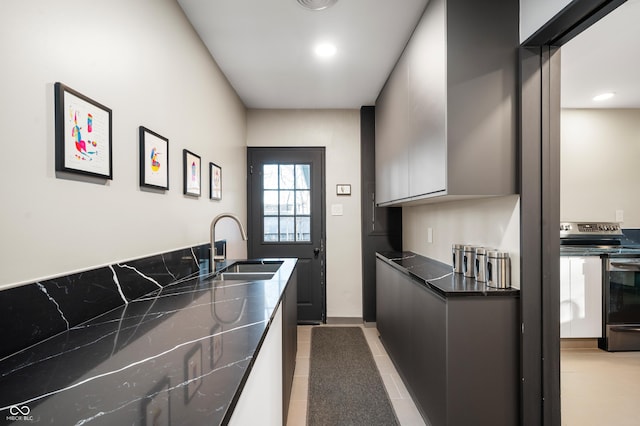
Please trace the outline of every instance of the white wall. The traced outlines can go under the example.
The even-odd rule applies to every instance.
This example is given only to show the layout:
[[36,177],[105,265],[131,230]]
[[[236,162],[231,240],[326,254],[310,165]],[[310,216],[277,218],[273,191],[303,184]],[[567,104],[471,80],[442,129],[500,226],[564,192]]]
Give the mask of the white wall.
[[[3,0],[0,4],[0,75],[4,90],[0,102],[0,195],[3,201],[0,215],[0,288],[45,277],[207,242],[209,221],[219,212],[230,211],[246,217],[245,158],[245,109],[174,0],[57,0]],[[59,81],[113,109],[113,180],[103,184],[56,178],[54,163],[53,84]],[[138,128],[141,124],[170,139],[170,190],[163,194],[140,190],[139,185]],[[203,157],[203,196],[196,200],[182,195],[182,151],[184,147]],[[208,164],[210,160],[223,167],[223,200],[217,203],[208,199]],[[231,256],[244,257],[246,249],[238,244],[230,244]],[[238,235],[232,225],[223,224],[221,234]]]
[[523,42],[532,35],[573,0],[520,0],[520,42]]
[[[360,119],[358,110],[249,110],[247,114],[247,146],[303,146],[326,147],[326,215],[327,317],[362,317],[361,227],[360,191]],[[351,197],[335,196],[335,186],[340,183],[351,183],[352,193]],[[343,204],[343,216],[331,216],[331,204]]]
[[566,221],[588,220],[595,221],[616,221],[616,210],[624,210],[624,228],[640,228],[640,192],[638,186],[640,175],[640,110],[636,109],[562,109],[561,116],[561,220]]
[[[520,288],[520,207],[518,194],[511,196],[486,198],[409,207],[403,207],[403,249],[415,252],[451,265],[452,261],[452,244],[465,244],[485,246],[507,251],[511,254],[512,274],[512,286]],[[428,243],[427,237],[428,227],[433,229],[433,243]]]

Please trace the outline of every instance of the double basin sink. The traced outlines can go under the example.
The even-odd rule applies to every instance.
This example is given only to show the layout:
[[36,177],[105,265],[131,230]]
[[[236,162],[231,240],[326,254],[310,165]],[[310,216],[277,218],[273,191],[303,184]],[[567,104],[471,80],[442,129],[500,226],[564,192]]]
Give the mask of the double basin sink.
[[248,281],[263,280],[268,280],[273,277],[283,263],[282,261],[270,261],[249,260],[245,261],[239,261],[217,272],[213,280],[225,281],[234,280]]

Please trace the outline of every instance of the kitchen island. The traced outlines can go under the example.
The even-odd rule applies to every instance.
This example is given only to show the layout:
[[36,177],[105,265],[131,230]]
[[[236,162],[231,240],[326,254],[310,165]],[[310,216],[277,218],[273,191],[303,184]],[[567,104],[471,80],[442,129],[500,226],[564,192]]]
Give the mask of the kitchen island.
[[377,328],[383,343],[427,424],[435,426],[498,425],[511,426],[519,423],[519,289],[495,289],[458,274],[452,274],[452,266],[409,252],[377,253],[376,265],[377,285]]
[[[256,262],[280,264],[273,276],[236,273],[223,280],[221,274],[196,273],[165,286],[0,360],[0,419],[2,424],[27,421],[58,425],[173,424],[234,424],[235,406],[251,407],[252,401],[243,401],[243,393],[251,386],[251,377],[266,352],[277,365],[269,365],[277,374],[266,396],[277,403],[265,408],[275,419],[284,417],[291,385],[296,343],[296,259],[264,259]],[[262,393],[260,389],[250,389],[253,395]]]

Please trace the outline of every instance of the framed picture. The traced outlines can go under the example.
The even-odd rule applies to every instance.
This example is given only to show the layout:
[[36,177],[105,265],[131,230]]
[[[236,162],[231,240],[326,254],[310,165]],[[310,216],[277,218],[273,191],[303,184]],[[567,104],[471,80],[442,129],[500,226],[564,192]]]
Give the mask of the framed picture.
[[351,185],[349,184],[339,184],[337,185],[336,186],[336,193],[337,195],[341,195],[350,196],[351,194]]
[[222,357],[223,351],[223,347],[222,330],[220,324],[215,324],[210,331],[211,338],[210,339],[210,350],[211,354],[210,359],[210,369],[213,371]]
[[171,424],[170,405],[170,382],[168,377],[165,377],[154,386],[141,401],[142,426],[167,426]]
[[57,82],[55,86],[55,154],[56,171],[78,173],[112,180],[112,110],[61,83]]
[[221,167],[213,163],[209,163],[210,173],[210,198],[214,200],[221,200],[222,196],[222,176]]
[[201,157],[185,149],[183,151],[183,170],[184,190],[184,194],[197,197],[201,196]]
[[139,129],[140,151],[140,186],[169,190],[169,172],[168,168],[169,164],[169,151],[168,147],[169,143],[168,139],[140,125]]
[[185,380],[186,385],[185,388],[185,405],[190,402],[190,401],[196,393],[199,388],[202,384],[203,366],[203,353],[201,342],[192,347],[185,356],[184,364]]

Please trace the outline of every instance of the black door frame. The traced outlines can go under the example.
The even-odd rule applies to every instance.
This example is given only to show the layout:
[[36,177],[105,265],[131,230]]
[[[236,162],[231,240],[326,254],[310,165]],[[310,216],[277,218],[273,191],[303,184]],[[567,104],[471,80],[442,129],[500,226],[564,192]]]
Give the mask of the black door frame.
[[[320,323],[326,323],[327,302],[327,298],[326,294],[327,290],[326,241],[326,148],[319,146],[249,146],[246,154],[247,164],[247,229],[249,236],[260,234],[260,230],[254,229],[252,217],[253,200],[252,181],[251,176],[253,173],[250,156],[250,150],[259,151],[273,151],[294,152],[315,151],[321,156],[321,168],[320,191],[321,233],[320,238],[321,242],[320,252],[321,260],[321,316]],[[319,321],[307,321],[298,319],[298,324],[317,324]],[[248,247],[248,253],[251,257],[253,248],[250,241]]]
[[559,273],[560,167],[560,47],[627,0],[574,0],[520,46],[520,144],[521,248],[521,302],[522,322],[521,365],[521,425],[561,425],[560,398]]

